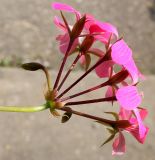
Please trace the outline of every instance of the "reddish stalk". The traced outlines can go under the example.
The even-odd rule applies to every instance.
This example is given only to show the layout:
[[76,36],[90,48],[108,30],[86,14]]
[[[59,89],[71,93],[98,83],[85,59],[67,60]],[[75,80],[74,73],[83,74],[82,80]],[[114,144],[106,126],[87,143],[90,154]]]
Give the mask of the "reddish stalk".
[[69,102],[65,104],[65,106],[72,105],[78,105],[87,104],[94,103],[105,102],[112,101],[116,100],[116,97],[114,96],[112,97],[104,98],[94,99],[81,101]]
[[63,60],[62,62],[57,76],[53,89],[54,90],[57,88],[60,78],[62,74],[63,69],[65,64],[70,50],[74,41],[70,40],[68,47]]
[[61,107],[63,108],[58,108],[58,110],[66,111],[67,112],[68,111],[72,113],[73,114],[87,118],[92,119],[96,121],[99,121],[110,124],[114,124],[117,122],[115,121],[109,120],[102,118],[91,115],[81,112],[76,111],[71,109],[72,108],[66,107]]
[[75,94],[67,97],[65,98],[60,99],[61,102],[72,99],[72,98],[77,97],[90,92],[94,91],[103,87],[107,86],[109,83],[108,82],[110,81],[107,81],[94,87],[90,88],[86,90]]
[[82,53],[79,53],[70,67],[68,71],[61,82],[57,90],[58,91],[59,91],[68,77],[71,72],[74,68],[80,57],[81,57]]
[[108,54],[105,54],[102,58],[89,69],[80,77],[72,84],[58,96],[57,99],[61,98],[65,93],[66,93],[78,83],[85,77],[93,70],[102,63],[106,60],[108,59]]
[[116,127],[114,126],[119,127],[123,127],[121,128],[129,127],[131,124],[126,120],[121,120],[115,121],[102,118],[98,117],[88,114],[76,111],[71,109],[72,108],[66,107],[62,107],[64,108],[58,108],[58,110],[66,111],[67,112],[71,112],[73,114],[83,117],[91,119],[99,122],[103,122],[103,124],[105,123],[111,125],[112,127]]

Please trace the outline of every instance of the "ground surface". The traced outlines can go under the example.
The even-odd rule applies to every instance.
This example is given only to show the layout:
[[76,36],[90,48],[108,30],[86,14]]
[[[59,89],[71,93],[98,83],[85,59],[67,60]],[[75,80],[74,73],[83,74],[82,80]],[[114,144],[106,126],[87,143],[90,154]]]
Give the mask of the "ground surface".
[[[111,155],[111,142],[102,148],[99,147],[102,142],[109,136],[104,127],[101,126],[92,121],[74,116],[72,118],[67,124],[61,124],[59,118],[53,118],[47,110],[43,112],[35,113],[0,113],[0,160],[7,160],[11,158],[11,160],[45,160],[96,160],[110,160],[114,159]],[[0,105],[38,105],[44,103],[42,90],[45,79],[42,77],[42,73],[38,72],[34,74],[16,69],[0,69],[0,86],[1,90],[0,95]],[[145,95],[143,106],[147,107],[149,111],[149,116],[146,121],[146,124],[151,128],[147,139],[144,145],[137,143],[130,135],[126,134],[127,144],[127,154],[121,157],[116,157],[115,159],[126,160],[139,160],[137,159],[146,160],[154,160],[155,143],[154,142],[155,133],[154,122],[155,116],[154,109],[155,103],[154,99],[155,81],[155,76],[148,76],[147,81],[141,84],[139,90],[144,91]],[[86,105],[75,107],[75,109],[105,117],[104,111],[109,111],[111,104],[105,103],[105,104]],[[78,85],[73,92],[77,92],[89,86],[93,85],[96,80],[96,75],[91,74],[88,79]],[[86,99],[103,95],[105,91],[101,90],[97,93],[84,96]],[[82,72],[75,72],[71,76],[66,86],[74,79],[79,76]],[[51,71],[53,79],[55,75],[55,71]],[[113,109],[118,108],[115,105]]]
[[[34,60],[38,60],[43,61],[54,69],[58,68],[57,67],[57,63],[61,56],[58,52],[58,45],[55,41],[55,37],[58,33],[58,31],[55,27],[53,23],[53,18],[55,14],[59,15],[59,12],[53,11],[50,6],[54,0],[14,0],[8,1],[4,0],[0,0],[1,5],[0,6],[0,60],[5,59],[5,61],[14,61],[11,63],[19,63],[25,61]],[[125,39],[133,49],[135,54],[136,61],[142,70],[148,73],[155,73],[155,64],[152,59],[155,59],[154,43],[155,44],[155,0],[135,0],[131,1],[127,0],[120,0],[118,3],[118,0],[93,0],[90,4],[90,0],[60,0],[60,2],[66,2],[74,7],[78,10],[84,13],[90,13],[98,19],[102,21],[107,21],[117,26],[121,37],[122,35]]]

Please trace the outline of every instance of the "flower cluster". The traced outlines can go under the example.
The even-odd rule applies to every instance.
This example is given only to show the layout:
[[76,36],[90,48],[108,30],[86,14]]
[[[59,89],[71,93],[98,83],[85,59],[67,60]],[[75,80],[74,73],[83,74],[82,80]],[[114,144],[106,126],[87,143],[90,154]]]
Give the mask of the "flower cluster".
[[[143,121],[147,114],[147,110],[141,107],[142,94],[138,92],[137,86],[139,79],[143,79],[143,76],[138,69],[134,61],[131,48],[127,44],[123,38],[119,38],[119,35],[116,27],[109,23],[100,21],[95,19],[92,15],[86,14],[82,14],[69,5],[61,3],[53,3],[52,8],[61,12],[62,20],[58,17],[54,17],[54,22],[57,28],[61,29],[61,34],[57,36],[56,40],[59,42],[59,47],[60,51],[64,54],[64,58],[59,71],[53,90],[55,94],[54,100],[58,102],[63,102],[64,104],[63,108],[67,106],[91,103],[95,103],[108,101],[113,103],[117,101],[120,107],[119,112],[120,113],[108,112],[114,115],[116,119],[115,123],[111,121],[98,120],[97,122],[104,125],[108,125],[110,128],[108,129],[111,135],[103,144],[108,142],[114,138],[112,155],[122,155],[125,151],[125,139],[123,134],[123,130],[129,133],[135,137],[138,142],[143,143],[148,132],[148,127],[143,124]],[[104,79],[104,78],[109,79],[102,83],[84,91],[75,94],[68,97],[61,98],[80,81],[89,74],[94,69],[98,77]],[[65,90],[60,94],[59,93],[60,89],[78,61],[80,62],[85,69],[84,74],[80,77],[72,84]],[[81,101],[71,102],[67,101],[71,99],[86,93],[94,91],[105,86],[109,86],[106,92],[104,98]],[[59,86],[59,82],[63,69],[69,55],[70,56],[74,54],[77,54],[77,56],[70,67],[67,73],[64,77],[62,81]],[[75,23],[72,25],[68,23],[63,13],[64,12],[69,12],[75,16]],[[106,47],[103,50],[93,47],[96,42],[99,42]],[[95,64],[91,64],[91,60],[95,55],[98,60]],[[117,73],[115,68],[119,66],[120,69]],[[118,132],[118,137],[115,138],[115,136]]]
[[[59,111],[65,112],[62,116],[61,123],[67,122],[73,114],[94,120],[98,123],[106,126],[110,134],[109,138],[102,144],[102,146],[113,139],[112,152],[113,155],[122,155],[126,150],[125,139],[123,132],[130,133],[139,143],[144,143],[146,137],[149,129],[143,122],[147,114],[147,110],[141,106],[142,98],[142,93],[139,92],[137,87],[140,79],[145,78],[138,69],[133,58],[132,51],[123,38],[120,38],[116,27],[109,23],[96,20],[92,15],[86,14],[82,14],[69,5],[55,2],[51,5],[54,10],[59,10],[61,14],[61,18],[57,17],[54,18],[54,22],[57,28],[61,29],[61,34],[55,37],[59,44],[60,51],[63,55],[63,59],[60,66],[54,85],[51,86],[50,76],[46,67],[39,63],[34,62],[22,64],[22,68],[31,71],[42,70],[45,74],[47,82],[47,89],[44,94],[46,103],[40,106],[26,107],[6,106],[0,106],[0,111],[15,112],[33,112],[42,111],[48,108],[53,116],[60,116]],[[81,112],[72,109],[74,105],[81,105],[93,103],[102,103],[105,102],[110,102],[109,104],[117,103],[119,106],[118,113],[110,111],[106,113],[114,116],[115,120],[111,120]],[[64,95],[67,93],[93,71],[96,73],[98,79],[102,79],[103,82],[80,92],[67,96]],[[79,61],[84,68],[84,73],[68,87],[62,91],[62,87]],[[104,97],[92,99],[88,99],[79,101],[72,101],[72,99],[99,89],[104,87],[107,88]],[[69,56],[74,54],[75,58],[68,69],[68,71],[63,75],[64,68]],[[75,18],[73,25],[69,24],[64,15],[63,12],[70,12]],[[93,46],[99,42],[105,49],[100,49]],[[93,58],[96,62],[90,60]]]

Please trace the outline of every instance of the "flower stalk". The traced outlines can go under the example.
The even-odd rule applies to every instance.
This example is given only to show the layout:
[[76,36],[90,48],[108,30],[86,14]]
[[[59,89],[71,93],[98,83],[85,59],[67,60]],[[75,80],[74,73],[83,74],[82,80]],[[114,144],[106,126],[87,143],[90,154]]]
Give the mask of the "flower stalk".
[[29,113],[33,112],[37,112],[45,110],[49,108],[49,107],[45,105],[40,105],[42,106],[25,106],[21,107],[13,106],[0,106],[0,111],[3,112],[29,112]]

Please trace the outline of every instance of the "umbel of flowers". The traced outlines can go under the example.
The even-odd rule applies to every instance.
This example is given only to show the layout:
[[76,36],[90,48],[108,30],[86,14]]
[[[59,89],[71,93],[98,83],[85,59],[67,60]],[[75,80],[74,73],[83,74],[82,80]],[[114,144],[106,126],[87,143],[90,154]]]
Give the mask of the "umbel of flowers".
[[[143,76],[138,69],[133,58],[132,51],[123,38],[120,38],[116,27],[109,23],[100,21],[96,19],[91,15],[87,14],[83,14],[66,4],[56,2],[52,4],[52,9],[60,11],[61,18],[54,16],[54,23],[62,32],[55,38],[59,43],[59,48],[63,57],[55,82],[52,87],[49,73],[46,67],[41,64],[34,62],[23,64],[22,68],[32,71],[41,70],[45,73],[47,81],[47,90],[45,94],[45,104],[40,106],[25,107],[9,106],[0,106],[0,111],[17,112],[35,112],[49,109],[53,116],[61,116],[58,111],[60,110],[65,112],[62,116],[61,123],[67,122],[73,114],[94,120],[99,123],[106,126],[110,135],[102,144],[102,146],[113,139],[112,152],[113,155],[121,155],[126,151],[125,138],[122,132],[128,132],[139,142],[143,144],[148,132],[148,127],[144,125],[143,121],[147,115],[147,110],[141,106],[142,96],[137,88],[139,81]],[[114,115],[115,120],[106,119],[102,117],[99,117],[85,113],[76,111],[72,109],[72,105],[79,105],[81,106],[85,104],[96,103],[103,103],[106,102],[112,102],[108,104],[119,103],[119,111],[118,113],[110,111],[106,113]],[[68,96],[65,96],[68,92],[86,77],[90,72],[95,72],[99,78],[103,78],[103,83],[97,84],[88,89],[82,91]],[[63,85],[64,85],[70,74],[78,62],[85,68],[84,73],[68,86],[65,90],[61,91]],[[93,99],[88,99],[80,101],[76,101],[76,97],[93,92],[104,87],[108,88],[104,97]],[[67,63],[68,57],[74,54],[76,54],[75,58],[68,69],[65,75],[63,73],[65,64]],[[69,24],[65,17],[63,12],[68,12],[75,17],[75,21],[73,24]],[[104,50],[94,47],[95,42],[99,42],[104,46]],[[96,57],[97,61],[93,64],[91,62],[91,58],[93,58]],[[121,68],[118,72],[114,71],[117,65]],[[75,99],[74,101],[70,99]]]

